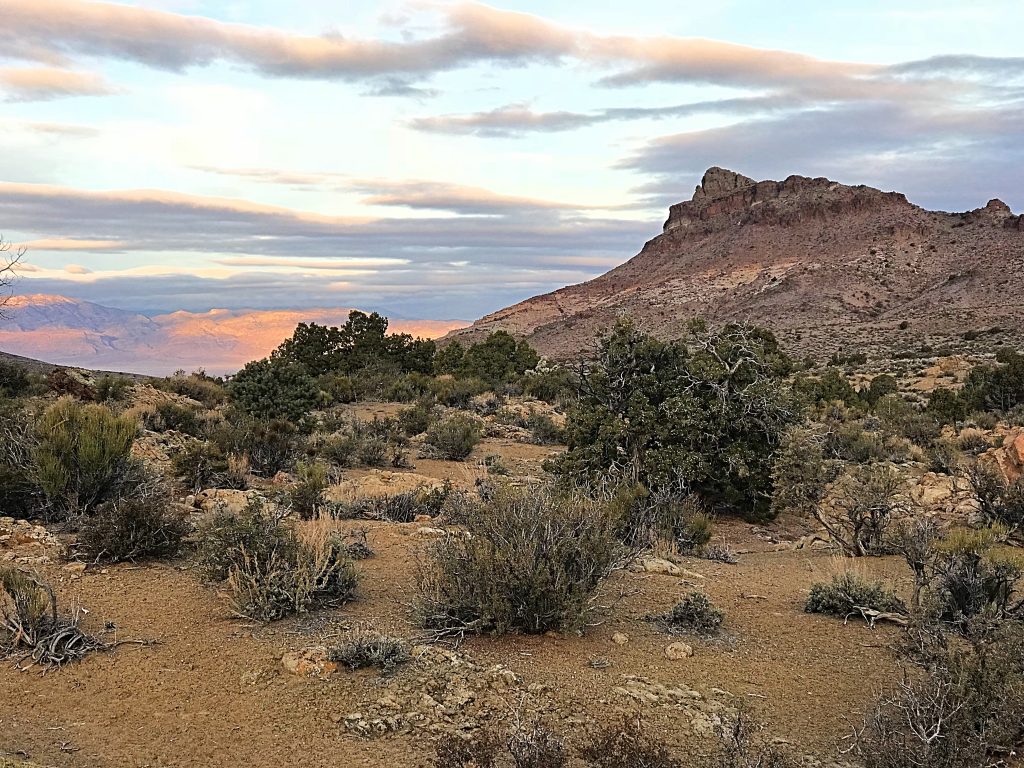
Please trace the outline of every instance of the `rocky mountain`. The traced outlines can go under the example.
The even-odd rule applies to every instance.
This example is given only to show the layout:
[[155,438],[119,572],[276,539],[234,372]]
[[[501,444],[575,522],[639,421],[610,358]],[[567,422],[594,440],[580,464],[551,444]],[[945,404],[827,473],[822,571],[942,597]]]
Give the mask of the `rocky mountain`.
[[683,334],[688,320],[698,316],[714,322],[741,320],[771,326],[791,350],[820,357],[858,350],[882,355],[963,342],[963,336],[1020,344],[1024,325],[1024,216],[1016,215],[999,199],[964,214],[929,211],[912,204],[900,193],[840,184],[824,178],[789,177],[783,181],[758,181],[718,167],[707,170],[690,200],[671,206],[661,234],[646,243],[638,255],[598,278],[525,301],[485,317],[449,337],[469,340],[500,328],[527,338],[548,356],[566,357],[587,346],[598,331],[611,325],[619,315],[630,315],[652,333],[666,338]]
[[[5,317],[0,323],[0,351],[55,363],[95,369],[109,369],[164,376],[179,368],[190,370],[201,367],[213,374],[233,372],[252,359],[263,357],[293,332],[299,321],[335,325],[345,323],[350,308],[295,310],[235,310],[215,309],[204,313],[180,312],[148,316],[61,296],[31,295],[13,297],[4,310]],[[459,321],[405,320],[392,320],[390,330],[435,338],[466,323]]]

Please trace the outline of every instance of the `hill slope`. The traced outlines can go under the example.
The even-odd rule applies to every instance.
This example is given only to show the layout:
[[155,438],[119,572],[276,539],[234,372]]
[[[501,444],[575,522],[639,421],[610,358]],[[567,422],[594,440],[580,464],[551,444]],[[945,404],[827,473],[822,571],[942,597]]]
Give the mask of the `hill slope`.
[[1020,290],[1024,287],[1024,216],[1015,216],[1001,200],[967,213],[930,212],[910,203],[902,194],[861,186],[846,186],[826,179],[792,176],[783,181],[756,181],[723,168],[708,169],[691,200],[672,206],[662,234],[647,242],[636,257],[594,280],[535,297],[485,317],[448,338],[472,339],[499,328],[527,338],[548,356],[565,357],[584,347],[620,314],[632,315],[648,330],[662,337],[682,335],[688,320],[697,315],[713,321],[744,320],[772,327],[791,350],[822,356],[855,349],[888,354],[961,339],[965,331],[1001,326],[995,337],[1020,342],[1024,316]]

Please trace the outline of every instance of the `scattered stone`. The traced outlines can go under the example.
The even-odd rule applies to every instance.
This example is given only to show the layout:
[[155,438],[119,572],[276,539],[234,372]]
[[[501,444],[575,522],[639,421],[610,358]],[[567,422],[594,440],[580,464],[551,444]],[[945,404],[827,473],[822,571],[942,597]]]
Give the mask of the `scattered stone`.
[[612,635],[611,639],[613,643],[619,646],[625,646],[629,641],[629,637],[625,634],[621,632],[617,632]]
[[679,641],[669,644],[665,649],[665,656],[670,660],[681,660],[693,656],[693,649],[689,644]]
[[282,664],[289,673],[303,677],[326,676],[338,670],[338,664],[328,660],[328,649],[323,646],[315,646],[298,651],[286,652],[282,658]]

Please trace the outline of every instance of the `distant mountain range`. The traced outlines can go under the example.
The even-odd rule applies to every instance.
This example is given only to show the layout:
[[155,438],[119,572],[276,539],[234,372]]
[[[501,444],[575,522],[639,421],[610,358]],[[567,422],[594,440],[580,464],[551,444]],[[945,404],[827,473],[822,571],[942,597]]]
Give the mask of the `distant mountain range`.
[[[343,325],[351,309],[345,308],[297,310],[211,310],[202,314],[182,311],[152,317],[62,296],[30,295],[14,297],[4,309],[5,318],[0,321],[0,351],[63,365],[161,375],[166,375],[180,368],[187,370],[203,368],[213,375],[234,372],[250,360],[263,357],[292,333],[299,322]],[[390,331],[434,338],[467,324],[463,321],[391,320]]]
[[772,327],[788,349],[820,358],[856,351],[889,355],[966,341],[963,334],[986,342],[1022,344],[1024,332],[1024,219],[998,200],[966,213],[931,212],[912,204],[900,193],[840,184],[824,178],[789,177],[783,181],[757,181],[726,169],[710,168],[690,200],[672,206],[662,233],[647,243],[636,257],[594,280],[541,295],[487,316],[449,336],[468,341],[500,328],[526,338],[542,352],[555,357],[575,356],[620,315],[631,315],[648,331],[662,337],[683,336],[689,319],[699,316],[714,322],[744,320]]

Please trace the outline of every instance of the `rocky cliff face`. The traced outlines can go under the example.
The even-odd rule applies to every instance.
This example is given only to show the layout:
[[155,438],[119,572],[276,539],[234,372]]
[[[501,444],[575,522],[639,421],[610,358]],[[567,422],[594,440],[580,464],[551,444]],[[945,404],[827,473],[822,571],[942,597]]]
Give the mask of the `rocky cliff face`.
[[743,320],[769,325],[796,351],[820,356],[857,349],[884,355],[962,341],[965,331],[983,331],[984,340],[1019,343],[1024,326],[1020,295],[1024,282],[1024,216],[1016,215],[998,199],[967,213],[930,212],[912,204],[900,193],[840,184],[827,179],[792,176],[782,181],[758,181],[720,167],[708,169],[690,200],[671,206],[662,234],[649,241],[637,256],[595,280],[534,298],[488,316],[452,336],[472,338],[500,328],[527,337],[545,353],[559,358],[573,355],[619,315],[631,315],[656,335],[680,335],[689,319],[698,315],[714,321]]

